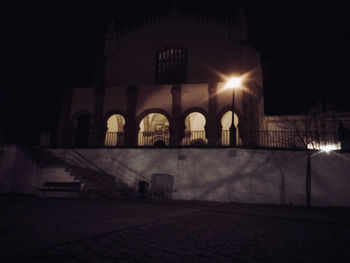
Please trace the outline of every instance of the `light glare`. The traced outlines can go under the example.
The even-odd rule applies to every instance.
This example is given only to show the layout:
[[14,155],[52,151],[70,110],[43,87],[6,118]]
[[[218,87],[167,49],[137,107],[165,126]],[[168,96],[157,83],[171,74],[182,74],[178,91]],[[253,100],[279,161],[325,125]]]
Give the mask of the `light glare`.
[[240,77],[231,77],[228,81],[226,85],[229,88],[235,88],[233,89],[241,87],[242,83],[242,78]]
[[320,150],[325,152],[329,153],[330,151],[337,150],[337,149],[336,145],[324,145],[322,146],[321,144]]
[[328,153],[335,150],[340,150],[341,148],[340,143],[336,144],[323,144],[313,143],[309,143],[307,146],[308,149],[321,150],[319,151]]

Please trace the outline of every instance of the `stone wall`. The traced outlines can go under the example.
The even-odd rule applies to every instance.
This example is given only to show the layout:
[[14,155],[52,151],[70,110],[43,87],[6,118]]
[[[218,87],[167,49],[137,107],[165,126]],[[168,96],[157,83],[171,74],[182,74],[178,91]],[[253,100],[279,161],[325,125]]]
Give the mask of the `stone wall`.
[[36,162],[22,151],[20,147],[16,146],[0,146],[0,193],[9,193],[30,194],[35,192],[37,188],[38,182],[40,175],[40,170]]
[[[305,205],[306,152],[300,151],[265,150],[241,149],[98,149],[78,149],[80,153],[100,167],[120,178],[120,174],[123,174],[123,180],[128,180],[129,185],[137,185],[137,180],[145,180],[136,174],[120,166],[117,161],[121,162],[151,181],[152,174],[165,174],[174,176],[173,191],[173,199],[187,199],[232,202]],[[316,152],[312,158],[312,201],[315,206],[350,206],[350,194],[348,190],[350,186],[350,179],[348,175],[350,168],[350,154],[336,152],[326,153]]]
[[[112,174],[117,178],[136,188],[139,181],[152,181],[152,175],[157,174],[169,175],[173,180],[172,184],[173,188],[172,195],[173,199],[188,200],[208,200],[212,201],[294,205],[305,205],[306,152],[299,151],[239,149],[180,149],[76,149],[79,153],[99,167]],[[312,157],[312,205],[317,206],[335,206],[350,207],[350,178],[349,174],[350,166],[350,154],[338,152],[325,153],[316,151]],[[22,154],[18,152],[15,146],[0,147],[0,193],[12,192],[35,193],[39,179],[40,173],[35,165]],[[71,151],[68,149],[50,150],[58,156],[63,156],[65,151]],[[61,180],[65,180],[67,175],[63,173]]]

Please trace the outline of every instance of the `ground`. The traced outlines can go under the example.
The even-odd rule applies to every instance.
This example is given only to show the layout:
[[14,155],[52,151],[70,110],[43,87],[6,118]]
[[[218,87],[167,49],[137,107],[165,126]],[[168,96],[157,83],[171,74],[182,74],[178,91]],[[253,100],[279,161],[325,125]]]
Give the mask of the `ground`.
[[0,196],[0,224],[1,262],[350,262],[350,209],[289,207],[190,201],[146,201],[55,199],[32,198]]

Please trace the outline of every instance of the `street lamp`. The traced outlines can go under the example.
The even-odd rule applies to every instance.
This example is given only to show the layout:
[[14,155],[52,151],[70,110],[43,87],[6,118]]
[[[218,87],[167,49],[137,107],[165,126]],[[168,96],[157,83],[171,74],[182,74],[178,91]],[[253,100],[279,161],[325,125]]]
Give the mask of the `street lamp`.
[[235,100],[235,89],[240,88],[242,84],[242,77],[231,77],[228,81],[226,85],[226,87],[231,88],[232,90],[232,120],[230,130],[230,145],[231,147],[235,147],[236,145],[236,128],[234,124],[234,114],[235,104],[234,106]]

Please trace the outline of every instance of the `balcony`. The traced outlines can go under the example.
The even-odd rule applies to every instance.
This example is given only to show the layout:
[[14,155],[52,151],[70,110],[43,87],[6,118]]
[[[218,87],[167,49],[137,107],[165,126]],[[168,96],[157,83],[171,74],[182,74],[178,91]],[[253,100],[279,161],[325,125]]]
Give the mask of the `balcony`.
[[[237,147],[246,148],[265,148],[288,149],[320,149],[328,145],[333,145],[336,149],[340,149],[340,143],[337,133],[324,133],[288,131],[275,131],[259,130],[257,131],[239,131],[239,136],[237,136],[236,143]],[[205,131],[185,131],[180,143],[177,145],[171,145],[171,136],[169,130],[165,131],[138,132],[137,145],[139,147],[218,147],[230,147],[230,134],[229,130],[222,130],[215,141],[215,145],[208,145],[208,140]],[[121,132],[107,132],[105,136],[103,147],[109,148],[128,147],[124,142],[125,133]]]

